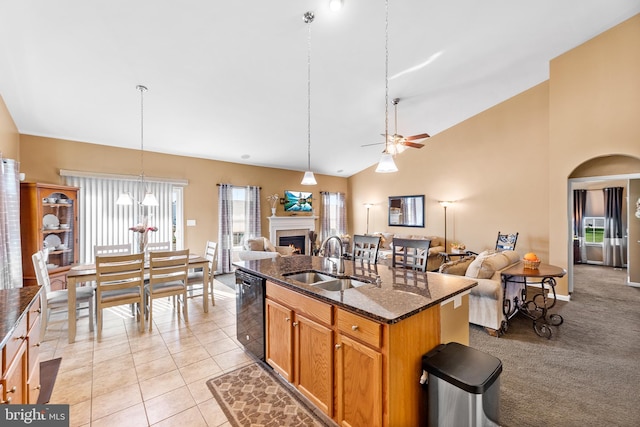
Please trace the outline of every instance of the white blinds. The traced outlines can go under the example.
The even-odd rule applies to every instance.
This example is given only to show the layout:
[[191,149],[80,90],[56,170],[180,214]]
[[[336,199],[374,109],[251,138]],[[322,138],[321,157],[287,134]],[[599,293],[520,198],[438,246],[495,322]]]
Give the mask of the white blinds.
[[137,233],[128,229],[141,222],[144,215],[148,215],[148,225],[157,227],[158,231],[149,233],[149,242],[173,242],[172,210],[173,190],[173,184],[169,182],[145,182],[148,191],[152,192],[157,198],[159,205],[154,207],[141,207],[136,204],[125,206],[116,205],[116,200],[121,193],[128,192],[140,201],[140,180],[112,179],[101,177],[97,178],[82,176],[64,176],[66,184],[80,188],[78,198],[79,228],[79,247],[81,263],[90,263],[94,261],[93,246],[98,245],[131,244],[134,252],[138,251]]

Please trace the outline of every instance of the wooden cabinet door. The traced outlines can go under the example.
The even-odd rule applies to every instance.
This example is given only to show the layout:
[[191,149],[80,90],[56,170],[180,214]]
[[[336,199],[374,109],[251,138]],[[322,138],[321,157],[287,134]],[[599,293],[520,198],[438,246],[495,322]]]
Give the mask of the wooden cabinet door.
[[26,358],[27,352],[26,343],[23,342],[19,348],[13,360],[9,365],[3,375],[3,382],[5,389],[3,402],[14,404],[25,404],[26,402],[25,392],[27,365],[28,362]]
[[337,399],[338,423],[342,426],[361,426],[380,427],[382,423],[382,357],[381,353],[338,332],[336,345],[337,359]]
[[265,358],[268,364],[289,382],[293,383],[293,335],[292,328],[293,314],[292,310],[269,299],[266,299],[265,310],[266,326],[265,324],[266,336],[266,351]]
[[295,385],[299,391],[326,414],[332,417],[333,413],[333,333],[331,329],[301,315],[296,314],[294,325],[295,343],[294,361],[295,365]]

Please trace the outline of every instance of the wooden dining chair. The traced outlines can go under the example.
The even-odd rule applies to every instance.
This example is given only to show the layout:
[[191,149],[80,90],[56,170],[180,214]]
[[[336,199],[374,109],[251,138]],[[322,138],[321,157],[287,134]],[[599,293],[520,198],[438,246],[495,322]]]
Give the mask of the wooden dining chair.
[[187,289],[187,276],[189,260],[189,249],[184,250],[168,251],[155,251],[149,253],[149,260],[148,281],[145,287],[145,301],[147,301],[149,320],[149,330],[152,330],[153,320],[153,300],[157,298],[168,297],[174,296],[174,302],[176,302],[176,308],[179,313],[179,305],[182,304],[184,320],[188,322]]
[[144,254],[129,254],[127,255],[96,255],[96,292],[98,327],[98,338],[101,338],[103,318],[103,312],[105,308],[121,305],[136,305],[136,314],[140,322],[140,330],[144,332],[144,315],[141,311],[144,307]]
[[119,255],[130,254],[132,253],[131,244],[119,244],[115,245],[94,245],[94,257],[100,255]]
[[400,267],[425,272],[427,267],[427,262],[428,252],[431,241],[428,239],[415,239],[393,238],[392,267]]
[[[67,289],[51,291],[49,274],[46,265],[46,254],[42,251],[38,251],[32,255],[32,260],[38,285],[42,287],[44,293],[42,298],[43,322],[41,329],[41,341],[43,340],[50,317],[51,311],[55,310],[64,311],[68,311],[68,293]],[[86,304],[89,312],[89,330],[93,332],[94,312],[94,288],[90,286],[81,286],[76,288],[76,311]]]
[[380,236],[376,236],[354,235],[352,256],[354,260],[359,260],[366,261],[370,263],[377,263],[377,258],[381,240]]
[[149,242],[147,245],[147,252],[158,251],[171,251],[172,247],[171,242]]
[[190,299],[200,294],[193,294],[193,290],[201,286],[209,286],[212,304],[215,306],[214,286],[215,271],[217,268],[217,243],[212,241],[207,241],[206,243],[204,255],[208,262],[209,272],[209,276],[205,281],[203,269],[188,271],[187,286]]

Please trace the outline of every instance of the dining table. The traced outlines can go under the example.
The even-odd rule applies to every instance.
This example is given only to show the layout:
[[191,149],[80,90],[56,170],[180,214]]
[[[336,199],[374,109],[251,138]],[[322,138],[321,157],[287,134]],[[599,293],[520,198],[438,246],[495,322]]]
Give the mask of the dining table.
[[[81,283],[96,281],[96,268],[95,264],[78,264],[72,266],[67,273],[68,307],[68,337],[69,343],[75,342],[76,332],[76,286]],[[190,254],[188,267],[191,269],[203,269],[203,277],[205,281],[209,276],[209,261],[201,255],[194,254]],[[209,289],[209,283],[203,283],[203,309],[206,314],[208,311]],[[148,260],[145,264],[145,273],[148,273]]]

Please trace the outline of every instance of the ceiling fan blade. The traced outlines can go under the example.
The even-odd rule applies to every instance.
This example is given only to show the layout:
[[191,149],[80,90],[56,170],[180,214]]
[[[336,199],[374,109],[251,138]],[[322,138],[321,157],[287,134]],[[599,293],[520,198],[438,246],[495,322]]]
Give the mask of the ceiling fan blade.
[[377,143],[374,143],[361,145],[361,147],[364,147],[378,145],[385,144],[385,142],[381,142]]
[[419,139],[429,138],[430,136],[429,134],[425,133],[421,134],[415,135],[414,136],[410,136],[405,138],[406,141],[411,141]]
[[421,143],[416,143],[404,140],[401,144],[408,147],[417,148],[421,148],[425,145]]

